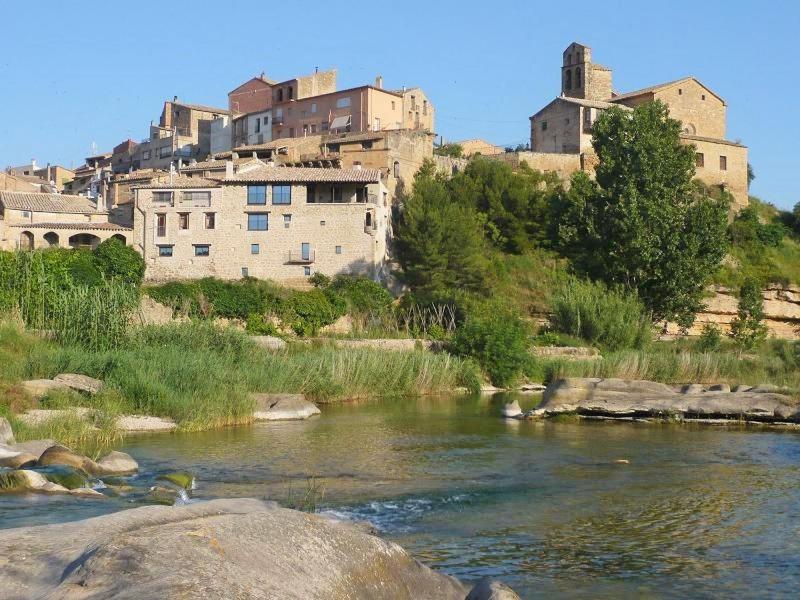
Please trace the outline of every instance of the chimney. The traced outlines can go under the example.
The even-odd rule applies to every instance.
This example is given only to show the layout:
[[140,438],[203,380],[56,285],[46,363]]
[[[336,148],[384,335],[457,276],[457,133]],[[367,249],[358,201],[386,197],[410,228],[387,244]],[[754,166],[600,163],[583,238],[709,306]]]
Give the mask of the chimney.
[[254,151],[252,153],[252,157],[253,159],[257,159],[258,158],[257,153],[258,152]]
[[234,173],[233,163],[230,159],[225,162],[225,178],[228,179],[233,177]]
[[178,97],[176,94],[173,98],[173,102],[177,102],[178,101]]
[[357,162],[353,164],[353,169],[356,170],[362,170],[362,166],[360,162]]
[[383,79],[381,75],[377,75],[375,79],[375,87],[379,89],[383,89]]

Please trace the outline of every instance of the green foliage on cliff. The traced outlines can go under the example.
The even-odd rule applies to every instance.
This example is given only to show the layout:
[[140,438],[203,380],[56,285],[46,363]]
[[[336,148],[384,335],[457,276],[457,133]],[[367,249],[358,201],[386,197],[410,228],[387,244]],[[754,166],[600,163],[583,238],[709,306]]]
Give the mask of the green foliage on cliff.
[[764,322],[764,309],[760,283],[756,280],[750,279],[740,288],[738,305],[737,316],[731,323],[730,336],[742,350],[751,350],[763,343],[767,336],[767,328]]

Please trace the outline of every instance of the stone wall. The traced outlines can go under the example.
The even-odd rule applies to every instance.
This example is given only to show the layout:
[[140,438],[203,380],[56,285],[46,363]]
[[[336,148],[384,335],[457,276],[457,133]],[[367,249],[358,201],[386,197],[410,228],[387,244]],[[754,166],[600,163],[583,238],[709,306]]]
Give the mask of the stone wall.
[[[766,317],[765,322],[772,337],[788,339],[800,339],[800,286],[782,286],[772,285],[763,290],[764,308]],[[712,289],[714,295],[705,300],[705,310],[697,315],[694,325],[688,331],[689,336],[699,336],[705,324],[712,323],[716,325],[725,333],[729,332],[731,323],[737,315],[738,299],[735,292],[722,286],[718,286]],[[680,330],[676,324],[668,324],[666,338],[674,337],[680,334]]]

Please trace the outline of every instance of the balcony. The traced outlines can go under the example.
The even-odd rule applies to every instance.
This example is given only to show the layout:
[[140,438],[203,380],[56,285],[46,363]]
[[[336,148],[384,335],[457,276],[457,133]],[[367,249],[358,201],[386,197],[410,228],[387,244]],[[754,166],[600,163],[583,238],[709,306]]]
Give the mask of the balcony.
[[299,264],[304,265],[311,264],[315,262],[315,250],[310,250],[306,252],[298,251],[290,251],[287,253],[287,257],[286,264]]

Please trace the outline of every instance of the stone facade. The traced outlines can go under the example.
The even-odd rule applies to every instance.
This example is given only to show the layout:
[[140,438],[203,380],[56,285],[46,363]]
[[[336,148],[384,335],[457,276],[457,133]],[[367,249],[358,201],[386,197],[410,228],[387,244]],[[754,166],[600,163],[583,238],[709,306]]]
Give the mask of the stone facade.
[[671,116],[682,123],[683,131],[681,137],[682,143],[694,145],[703,158],[698,157],[697,178],[710,186],[719,186],[734,196],[735,212],[748,204],[747,165],[747,148],[739,143],[726,140],[726,102],[713,91],[692,76],[625,94],[612,93],[612,73],[610,69],[592,62],[591,48],[574,42],[563,52],[561,83],[561,95],[531,117],[531,149],[538,156],[530,163],[533,168],[544,170],[537,161],[547,162],[543,154],[571,154],[581,156],[576,167],[593,173],[596,160],[591,144],[593,124],[600,113],[614,106],[629,110],[640,104],[660,100],[668,106]]
[[[319,272],[330,276],[342,273],[356,273],[378,278],[383,276],[390,228],[388,194],[377,171],[365,169],[308,169],[267,166],[245,174],[233,175],[231,165],[223,182],[181,177],[170,185],[155,184],[137,189],[134,216],[135,247],[143,254],[147,265],[146,278],[155,281],[213,276],[230,280],[248,276],[275,280],[291,285],[304,284],[310,275]],[[264,186],[263,204],[250,203],[259,186]]]

